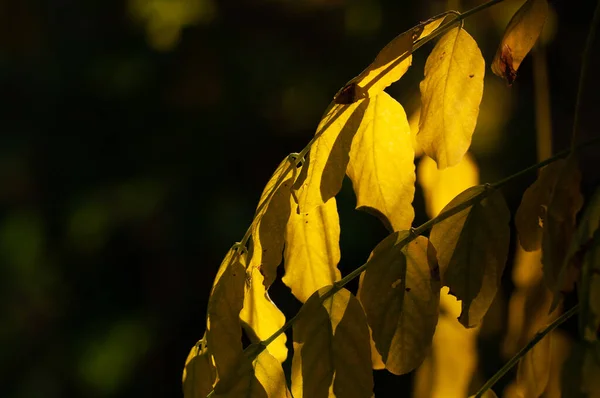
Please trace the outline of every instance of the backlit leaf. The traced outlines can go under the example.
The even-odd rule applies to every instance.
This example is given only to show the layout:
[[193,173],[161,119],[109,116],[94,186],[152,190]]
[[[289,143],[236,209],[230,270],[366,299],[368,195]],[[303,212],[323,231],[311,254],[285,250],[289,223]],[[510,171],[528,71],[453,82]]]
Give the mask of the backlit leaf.
[[598,333],[600,330],[600,229],[597,229],[584,256],[581,281],[580,294],[580,303],[581,307],[580,318],[580,330],[583,337],[588,341],[598,341]]
[[324,397],[349,398],[370,398],[373,394],[373,384],[369,338],[369,331],[365,315],[359,302],[348,290],[342,289],[321,304],[320,299],[331,287],[324,287],[310,297],[301,310],[301,314],[293,326],[294,354],[292,365],[292,391],[294,398],[320,398]]
[[600,396],[600,347],[599,343],[579,342],[573,349],[563,368],[562,381],[562,393],[564,398],[596,398]]
[[383,92],[368,101],[368,106],[352,143],[347,173],[352,181],[357,200],[357,208],[378,215],[389,229],[396,231],[410,228],[414,217],[414,211],[411,204],[413,200],[415,179],[414,166],[414,153],[411,143],[410,129],[403,107],[387,93]]
[[524,192],[521,203],[515,215],[515,223],[521,245],[526,251],[533,251],[541,248],[543,224],[546,216],[546,212],[553,193],[560,170],[564,167],[565,160],[559,160],[545,167],[540,170],[537,180]]
[[541,340],[520,359],[517,370],[517,391],[524,397],[536,398],[541,396],[545,389],[549,380],[551,357],[551,335],[547,335]]
[[216,372],[209,353],[206,347],[202,347],[202,344],[196,344],[190,351],[185,364],[182,381],[183,385],[184,398],[205,398],[211,390],[216,379]]
[[244,301],[244,290],[246,271],[243,264],[244,260],[241,253],[231,248],[222,263],[214,286],[209,299],[207,321],[207,331],[206,336],[209,349],[214,358],[219,379],[225,379],[230,380],[235,377],[239,360],[242,354],[242,333],[239,315]]
[[437,168],[434,160],[427,156],[423,156],[419,162],[417,168],[417,179],[423,190],[427,214],[432,218],[438,215],[441,210],[455,197],[466,189],[479,184],[479,172],[477,164],[468,151],[457,165],[441,170]]
[[438,317],[440,281],[438,268],[434,250],[425,237],[419,237],[404,247],[401,242],[410,235],[407,231],[392,233],[376,247],[368,261],[369,266],[361,277],[358,296],[365,310],[376,347],[389,371],[398,375],[408,373],[421,364],[430,349]]
[[[450,287],[450,292],[462,301],[462,310],[459,320],[465,327],[473,327],[479,323],[487,311],[497,291],[506,262],[508,250],[510,213],[500,191],[495,191],[482,200],[437,224],[431,230],[430,239],[437,251],[438,259],[444,285]],[[484,192],[485,187],[478,186],[469,189],[459,195],[446,206],[445,211]]]
[[570,291],[574,282],[574,278],[565,267],[570,266],[566,261],[567,252],[575,231],[576,221],[576,216],[583,204],[583,198],[580,192],[581,175],[579,171],[577,162],[574,157],[570,157],[565,162],[559,173],[545,217],[542,240],[542,259],[544,280],[555,296],[555,301],[551,309],[556,308],[560,291]]
[[[268,338],[284,325],[285,321],[285,316],[270,299],[263,283],[263,277],[258,268],[250,266],[247,271],[247,276],[249,283],[247,281],[245,288],[244,305],[239,318],[244,322],[249,333],[251,342],[257,343]],[[267,346],[268,352],[282,363],[287,357],[286,338],[286,334],[281,334],[277,339]]]
[[322,287],[331,284],[340,279],[340,271],[336,268],[340,258],[339,239],[340,233],[339,218],[335,198],[331,198],[328,202],[321,206],[315,208],[309,212],[296,213],[292,210],[286,229],[285,240],[286,244],[284,254],[285,274],[282,279],[299,301],[304,302],[316,291]]
[[[294,186],[298,200],[298,211],[305,213],[310,212],[316,207],[321,205],[337,194],[341,188],[342,183],[347,167],[352,140],[360,124],[367,105],[367,101],[361,100],[350,105],[335,104],[329,108],[320,123],[307,159]],[[292,214],[296,209],[295,202],[292,206]]]
[[532,48],[540,35],[548,14],[548,5],[547,0],[527,0],[523,5],[513,16],[508,25],[492,63],[492,72],[498,76],[505,78],[511,85],[516,77],[516,73],[522,61]]
[[220,391],[218,387],[215,390],[215,398],[290,398],[291,395],[287,387],[284,373],[280,363],[277,359],[270,355],[268,351],[264,349],[252,363],[249,363],[248,359],[243,358],[239,365],[242,369],[237,376],[234,384],[226,391]]
[[293,183],[293,166],[290,159],[286,158],[280,164],[263,190],[251,229],[252,233],[252,252],[249,267],[259,267],[264,277],[264,284],[267,288],[272,284],[276,277],[277,268],[281,262],[284,243],[284,233],[286,224],[289,217],[291,207],[289,198],[291,194],[291,187]]
[[457,165],[469,147],[476,124],[483,92],[483,82],[485,70],[485,62],[475,41],[463,28],[454,28],[444,35],[435,46],[428,58],[425,67],[425,76],[420,85],[421,97],[421,108],[419,132],[416,139],[426,154],[436,160],[439,169]]
[[[497,394],[493,391],[494,390],[489,389],[482,395],[481,394],[481,398],[498,398]],[[470,398],[474,398],[476,396],[474,395],[472,396],[468,397]]]

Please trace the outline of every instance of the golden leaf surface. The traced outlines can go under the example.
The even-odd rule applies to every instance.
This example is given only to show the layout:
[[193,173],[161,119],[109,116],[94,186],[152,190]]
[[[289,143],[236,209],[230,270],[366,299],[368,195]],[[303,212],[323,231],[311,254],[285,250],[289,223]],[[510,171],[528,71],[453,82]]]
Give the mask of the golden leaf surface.
[[542,237],[542,260],[544,280],[550,290],[554,293],[555,299],[551,309],[556,307],[561,291],[571,291],[574,280],[567,267],[572,268],[566,261],[568,252],[576,227],[576,216],[583,204],[583,197],[580,191],[581,174],[578,167],[577,161],[573,156],[565,161],[564,166],[560,169],[544,220],[544,225]]
[[425,237],[420,236],[403,248],[401,242],[410,235],[407,231],[392,233],[374,249],[368,261],[369,265],[367,269],[361,276],[358,293],[358,297],[365,311],[375,344],[387,369],[392,373],[398,375],[407,373],[419,366],[430,350],[434,333],[438,319],[440,282],[439,277],[439,270],[433,247]]
[[246,277],[246,271],[243,263],[244,259],[241,253],[233,248],[230,249],[222,263],[209,298],[207,321],[207,331],[206,336],[209,349],[213,356],[219,379],[229,381],[235,378],[238,363],[242,353],[242,330],[239,316],[243,306],[244,298],[244,289]]
[[[250,266],[247,270],[247,282],[245,286],[244,305],[239,317],[244,323],[250,337],[251,343],[257,343],[268,338],[283,326],[285,322],[285,316],[271,300],[267,292],[263,283],[263,276],[258,268]],[[281,362],[285,361],[287,356],[286,339],[286,334],[281,334],[278,338],[267,346],[267,349],[271,355]]]
[[527,0],[512,17],[505,31],[492,63],[492,69],[493,73],[500,77],[505,78],[510,85],[514,82],[518,68],[525,57],[533,47],[541,32],[548,14],[548,5],[547,0]]
[[392,231],[409,229],[414,218],[414,211],[411,204],[413,200],[415,179],[414,164],[414,153],[411,142],[410,129],[403,107],[394,99],[383,91],[374,98],[370,98],[361,123],[353,139],[350,152],[350,158],[347,168],[347,174],[351,180],[357,199],[357,208],[378,215],[386,226]]
[[[296,192],[299,211],[304,213],[311,212],[314,208],[323,204],[336,195],[341,188],[342,182],[346,172],[352,140],[360,124],[367,106],[367,101],[361,100],[349,105],[335,104],[329,108],[323,117],[318,127],[306,161],[299,176],[295,183],[293,188]],[[292,206],[292,213],[295,212],[296,207],[295,202]]]
[[455,197],[466,189],[479,184],[479,169],[473,157],[472,157],[468,151],[457,165],[441,170],[437,168],[434,160],[427,156],[423,156],[419,162],[417,168],[417,179],[423,190],[427,214],[432,218],[438,215],[441,210]]
[[268,351],[264,349],[251,364],[248,359],[244,357],[240,362],[241,371],[239,371],[234,383],[225,391],[220,391],[219,384],[215,390],[214,398],[291,398],[291,395],[287,387],[284,372],[280,363],[277,359],[270,355]]
[[297,214],[293,211],[290,216],[286,229],[284,257],[285,273],[282,280],[291,290],[293,295],[303,303],[316,291],[322,287],[331,284],[340,279],[341,274],[337,267],[340,257],[339,239],[340,233],[339,218],[335,198],[331,198],[328,202],[310,211]]
[[186,360],[182,378],[184,398],[205,398],[210,392],[216,379],[216,373],[214,365],[212,364],[210,355],[206,347],[198,344],[191,349]]
[[551,365],[551,343],[552,335],[548,334],[541,340],[519,360],[517,371],[517,393],[524,397],[528,397],[535,398],[540,397],[545,390],[549,380]]
[[541,249],[543,225],[547,209],[553,193],[560,170],[564,167],[565,160],[559,160],[541,169],[536,180],[524,193],[519,207],[515,215],[515,222],[520,244],[527,251],[533,251]]
[[310,297],[304,305],[298,318],[293,327],[294,347],[294,355],[292,365],[292,393],[295,398],[331,397],[344,398],[370,398],[373,394],[373,379],[369,338],[369,330],[364,312],[358,300],[347,289],[342,289],[321,304],[321,298],[331,287],[324,287]]
[[427,155],[436,160],[439,170],[458,164],[470,146],[472,135],[475,129],[479,108],[483,93],[483,82],[485,70],[485,62],[475,41],[463,28],[454,28],[444,35],[435,46],[426,62],[424,80],[420,83],[421,99],[421,109],[419,130],[417,141]]
[[281,162],[263,190],[251,228],[252,244],[252,249],[249,266],[259,268],[264,276],[264,284],[267,289],[276,278],[277,268],[282,260],[285,227],[291,211],[291,207],[289,198],[291,194],[291,187],[293,183],[293,171],[295,167],[287,157]]
[[[479,324],[489,307],[498,289],[508,254],[510,213],[500,191],[495,191],[482,200],[435,225],[431,230],[430,239],[436,249],[441,272],[443,285],[448,286],[452,294],[462,301],[462,310],[459,320],[465,327],[473,327]],[[486,189],[483,185],[468,189],[460,194],[447,205],[444,211],[460,204],[482,193]]]
[[[494,390],[489,389],[482,395],[481,394],[481,398],[498,398],[497,394],[493,391]],[[468,397],[470,398],[474,398],[476,396],[474,395],[472,396]]]

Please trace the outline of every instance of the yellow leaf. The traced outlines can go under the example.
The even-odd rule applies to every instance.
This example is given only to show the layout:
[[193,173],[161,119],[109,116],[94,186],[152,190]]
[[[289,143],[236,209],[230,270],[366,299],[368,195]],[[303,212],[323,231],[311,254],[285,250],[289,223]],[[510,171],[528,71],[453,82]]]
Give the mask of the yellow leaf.
[[[498,398],[497,394],[493,391],[494,390],[488,389],[482,396],[481,394],[481,398]],[[476,396],[474,395],[472,396],[468,397],[470,398],[474,398]]]
[[349,398],[370,398],[373,394],[373,380],[369,339],[369,331],[365,315],[359,302],[348,290],[342,289],[321,304],[320,299],[331,287],[324,287],[309,298],[301,310],[301,314],[293,326],[294,354],[292,365],[292,391],[294,398],[330,397]]
[[572,351],[570,357],[566,360],[562,377],[562,387],[563,397],[570,398],[595,398],[600,397],[600,360],[598,359],[600,354],[600,347],[599,343],[579,342]]
[[555,299],[551,309],[556,307],[561,292],[571,290],[574,282],[574,277],[571,271],[577,271],[566,262],[567,252],[575,231],[576,221],[576,216],[583,204],[583,198],[580,192],[581,173],[579,171],[577,162],[574,157],[569,157],[565,162],[558,175],[544,221],[542,240],[542,260],[544,280],[549,288],[554,294]]
[[420,83],[421,103],[420,125],[417,139],[426,154],[434,159],[440,169],[458,164],[469,147],[476,124],[483,92],[483,81],[485,69],[485,63],[475,40],[462,28],[455,28],[443,36],[435,46],[428,58],[425,67],[425,79]]
[[392,233],[376,247],[368,260],[369,266],[361,276],[358,293],[358,297],[366,313],[376,347],[389,371],[397,375],[408,373],[421,364],[430,349],[438,317],[440,284],[438,267],[434,249],[425,237],[419,237],[403,248],[400,243],[410,235],[407,231]]
[[585,340],[593,342],[598,340],[598,332],[600,329],[600,229],[597,229],[589,245],[583,261],[582,273],[579,296],[581,308],[580,317],[580,331]]
[[237,250],[231,248],[222,263],[214,286],[209,299],[208,308],[206,337],[208,346],[213,356],[219,379],[224,380],[230,380],[235,377],[238,363],[242,353],[242,332],[239,316],[244,301],[245,269],[242,256]]
[[[258,268],[250,266],[247,271],[249,283],[246,283],[243,309],[240,313],[240,318],[246,325],[246,329],[249,330],[250,339],[252,343],[257,343],[268,338],[283,326],[285,322],[285,316],[270,299],[263,283],[263,277]],[[287,356],[286,339],[286,334],[281,334],[277,339],[267,346],[269,353],[281,362],[285,361]]]
[[560,170],[564,167],[564,160],[559,160],[541,169],[536,181],[524,192],[521,203],[515,215],[515,223],[521,245],[526,251],[532,251],[540,249],[542,240],[543,221],[546,216],[546,212],[553,193]]
[[410,130],[404,110],[400,104],[386,93],[382,92],[374,98],[368,99],[368,105],[351,147],[347,173],[352,182],[357,199],[357,208],[378,215],[389,230],[396,231],[410,228],[414,217],[414,211],[411,204],[413,200],[415,179],[414,166],[414,153],[411,143]]
[[563,366],[571,351],[572,341],[567,332],[557,329],[550,333],[552,336],[552,342],[551,346],[552,354],[551,365],[549,381],[543,395],[544,398],[561,398],[561,375],[563,372]]
[[281,262],[284,243],[284,233],[286,224],[290,214],[290,203],[291,187],[293,183],[293,170],[295,166],[291,164],[291,160],[286,157],[280,164],[263,190],[251,228],[252,234],[252,252],[249,267],[259,267],[264,277],[264,284],[267,288],[272,284],[276,277],[277,268]]
[[224,391],[220,390],[218,385],[215,391],[215,398],[290,398],[291,396],[286,384],[285,376],[281,365],[279,361],[269,354],[268,350],[263,350],[251,364],[246,357],[239,362],[242,369],[238,374],[233,385],[228,390]]
[[[510,213],[500,192],[496,191],[482,200],[437,224],[431,230],[430,239],[437,251],[443,284],[449,287],[452,294],[462,301],[462,310],[459,320],[465,327],[473,327],[479,323],[487,311],[498,289],[508,254]],[[483,192],[486,188],[481,185],[464,191],[449,203],[444,210],[447,210],[462,203]]]
[[548,14],[548,5],[547,0],[527,0],[519,10],[514,14],[505,31],[499,47],[492,63],[492,69],[493,73],[506,79],[511,85],[516,77],[516,73],[522,61],[532,48],[540,35]]
[[[367,105],[366,101],[362,100],[350,105],[344,105],[334,104],[326,113],[320,123],[308,156],[300,174],[293,187],[298,199],[298,211],[306,213],[321,205],[337,194],[341,188],[349,158],[349,154],[352,140],[361,121]],[[295,212],[296,207],[293,203],[291,213]]]
[[196,344],[190,351],[185,363],[182,382],[183,386],[184,398],[205,398],[211,390],[216,379],[216,372],[209,353],[206,347],[202,347],[202,344]]
[[340,279],[341,274],[337,267],[340,258],[339,239],[340,233],[339,218],[335,198],[331,198],[327,203],[310,211],[299,214],[292,212],[286,228],[285,240],[286,244],[284,254],[285,274],[281,280],[291,289],[294,296],[303,303],[316,291],[322,287],[331,284]]
[[541,340],[520,359],[517,370],[517,390],[523,397],[534,398],[540,397],[546,388],[549,380],[551,356],[551,335],[547,335]]
[[441,210],[455,197],[466,189],[479,184],[479,172],[477,164],[468,151],[457,165],[441,170],[437,169],[436,165],[434,160],[427,156],[422,157],[417,166],[417,178],[419,183],[423,189],[427,214],[432,218],[438,215]]

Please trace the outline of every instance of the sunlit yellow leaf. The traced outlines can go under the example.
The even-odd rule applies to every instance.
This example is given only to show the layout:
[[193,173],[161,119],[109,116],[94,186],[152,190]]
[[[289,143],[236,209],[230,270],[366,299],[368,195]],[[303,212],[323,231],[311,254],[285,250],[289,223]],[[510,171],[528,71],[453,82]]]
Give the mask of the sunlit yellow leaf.
[[392,233],[375,248],[368,262],[369,266],[361,278],[358,292],[358,296],[366,313],[376,347],[389,371],[398,375],[408,373],[421,364],[430,349],[438,317],[440,281],[439,272],[434,250],[425,237],[419,237],[403,248],[402,241],[410,235],[407,231]]
[[570,291],[574,282],[574,276],[567,267],[576,271],[566,260],[567,252],[575,231],[576,221],[576,216],[583,204],[583,198],[580,192],[581,173],[579,171],[577,161],[574,157],[569,157],[559,172],[549,205],[544,220],[544,224],[542,240],[542,262],[545,282],[556,297],[552,309],[556,306],[561,291]]
[[292,365],[292,391],[294,398],[330,397],[345,398],[370,398],[373,394],[373,384],[369,338],[369,331],[365,315],[359,302],[348,290],[342,289],[321,304],[321,297],[331,288],[325,287],[314,293],[302,308],[300,316],[293,326],[294,354]]
[[[294,186],[298,200],[299,211],[304,213],[311,212],[314,208],[323,204],[338,193],[341,187],[349,159],[349,154],[352,140],[360,124],[367,105],[367,101],[361,100],[349,105],[333,104],[322,118],[318,128],[307,159]],[[296,207],[293,203],[291,213],[295,212]]]
[[237,365],[242,354],[242,331],[239,316],[244,300],[244,289],[246,272],[243,264],[244,260],[241,253],[231,248],[222,263],[214,286],[209,299],[207,321],[207,343],[215,363],[219,379],[230,380],[235,377]]
[[414,153],[411,143],[410,130],[404,109],[398,102],[383,91],[374,98],[370,98],[362,121],[352,143],[347,171],[357,197],[357,208],[375,214],[380,217],[386,226],[393,231],[401,230],[410,228],[414,217],[414,211],[411,204],[413,200],[415,179],[414,166]]
[[[490,389],[481,395],[481,398],[498,398],[497,394],[492,390]],[[474,398],[476,396],[474,395],[472,396],[468,397],[470,398]]]
[[[240,318],[245,324],[247,329],[250,333],[250,339],[252,343],[257,343],[268,338],[284,325],[285,321],[285,316],[270,299],[263,283],[263,277],[258,268],[250,266],[247,271],[248,282],[246,284],[243,309],[240,313]],[[287,357],[286,338],[285,334],[281,334],[277,339],[267,346],[268,352],[282,363]]]
[[515,223],[521,245],[526,251],[533,251],[541,248],[543,224],[548,206],[555,188],[559,172],[564,166],[564,160],[559,160],[541,169],[536,181],[524,192],[521,203],[515,215]]
[[456,28],[443,35],[428,57],[425,67],[425,76],[420,85],[421,101],[420,127],[417,139],[426,154],[436,160],[439,169],[457,165],[469,147],[476,124],[483,92],[483,82],[485,70],[485,62],[475,41],[463,28]]
[[[508,252],[510,213],[500,191],[495,191],[481,201],[437,224],[431,230],[430,239],[437,251],[443,284],[449,287],[452,294],[462,301],[462,310],[459,320],[465,327],[473,327],[479,323],[487,311],[497,291],[505,265]],[[445,211],[482,193],[486,188],[481,185],[469,189],[460,194],[447,205]]]
[[465,190],[479,183],[479,172],[477,164],[468,151],[457,165],[441,170],[437,168],[434,160],[427,156],[423,156],[419,162],[417,168],[417,178],[419,183],[423,189],[425,200],[427,214],[431,217],[435,217],[452,199]]
[[550,375],[549,380],[543,395],[544,398],[561,398],[561,375],[563,371],[563,367],[566,360],[569,356],[571,351],[572,342],[567,332],[557,329],[550,333],[552,335],[551,354],[552,357],[551,362]]
[[186,360],[182,378],[184,398],[205,398],[207,394],[211,391],[216,378],[216,372],[207,349],[200,344],[196,344],[191,350]]
[[287,387],[284,373],[279,361],[269,354],[268,350],[263,350],[251,364],[247,358],[243,358],[240,362],[241,371],[239,371],[234,383],[227,391],[219,390],[219,384],[215,390],[215,398],[290,398],[291,395]]
[[551,335],[547,335],[541,340],[520,359],[517,370],[517,388],[519,393],[524,397],[536,398],[541,396],[545,389],[549,380],[551,356]]
[[339,239],[340,233],[339,218],[335,198],[331,198],[328,202],[321,206],[315,208],[309,212],[296,213],[292,211],[286,229],[285,240],[286,244],[284,253],[285,274],[282,279],[299,301],[305,302],[315,291],[340,279],[340,271],[336,268],[340,258]]
[[276,278],[276,270],[281,262],[284,243],[284,237],[285,227],[290,214],[290,203],[291,187],[293,183],[293,166],[290,159],[286,158],[280,164],[263,190],[251,228],[252,234],[252,254],[250,258],[250,267],[259,267],[264,277],[264,285],[268,288]]
[[477,364],[477,336],[480,328],[465,329],[457,320],[461,310],[461,304],[455,297],[448,294],[448,288],[443,288],[440,295],[440,315],[433,339],[432,351],[422,366],[417,369],[415,382],[416,386],[413,398],[462,398],[468,395],[470,383]]
[[517,71],[522,61],[532,48],[540,35],[548,14],[548,5],[547,0],[527,0],[519,10],[514,14],[507,27],[493,61],[492,66],[493,73],[506,79],[510,85],[515,80]]

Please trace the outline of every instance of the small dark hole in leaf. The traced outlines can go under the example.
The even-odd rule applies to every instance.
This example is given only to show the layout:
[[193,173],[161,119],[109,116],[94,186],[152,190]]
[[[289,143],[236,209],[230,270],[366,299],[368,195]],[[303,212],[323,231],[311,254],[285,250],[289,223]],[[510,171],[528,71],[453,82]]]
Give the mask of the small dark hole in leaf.
[[408,287],[406,288],[405,289],[406,292],[410,292],[411,290],[412,289]]
[[469,77],[469,78],[473,78],[474,76],[474,74],[470,74]]

